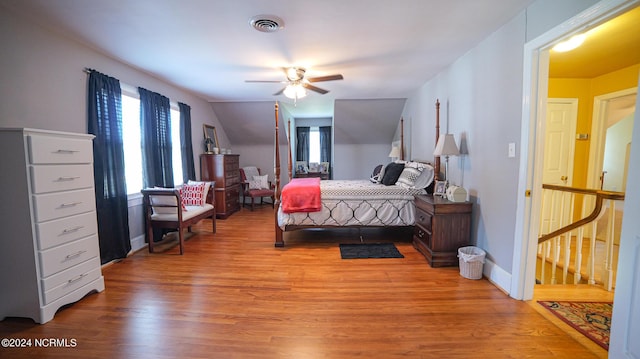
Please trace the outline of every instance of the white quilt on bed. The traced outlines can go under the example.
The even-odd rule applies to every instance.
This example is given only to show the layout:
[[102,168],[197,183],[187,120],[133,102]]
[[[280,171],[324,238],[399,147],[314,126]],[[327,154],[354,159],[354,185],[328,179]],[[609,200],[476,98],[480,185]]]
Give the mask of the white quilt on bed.
[[285,214],[280,207],[278,211],[278,223],[281,228],[290,225],[319,226],[407,226],[414,225],[415,219],[414,195],[426,193],[424,189],[412,189],[403,187],[399,185],[386,186],[381,184],[375,184],[367,180],[331,180],[320,182],[321,190],[322,210],[318,212]]

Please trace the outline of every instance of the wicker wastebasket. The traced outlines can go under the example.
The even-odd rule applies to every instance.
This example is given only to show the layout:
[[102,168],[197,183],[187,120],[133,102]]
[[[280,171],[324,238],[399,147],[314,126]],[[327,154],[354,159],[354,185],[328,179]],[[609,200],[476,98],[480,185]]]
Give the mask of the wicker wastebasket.
[[483,265],[485,260],[486,252],[481,249],[477,247],[471,246],[458,248],[458,252],[460,273],[464,278],[477,280],[482,278],[483,272]]

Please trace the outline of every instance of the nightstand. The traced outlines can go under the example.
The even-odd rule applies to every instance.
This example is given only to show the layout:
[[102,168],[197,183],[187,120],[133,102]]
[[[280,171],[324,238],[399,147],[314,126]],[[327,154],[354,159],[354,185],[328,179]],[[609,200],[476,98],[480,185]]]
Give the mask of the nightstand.
[[452,202],[442,197],[429,195],[419,195],[415,197],[416,213],[416,221],[413,238],[413,246],[426,257],[427,261],[432,267],[458,266],[457,252],[459,247],[469,246],[472,208],[472,202]]

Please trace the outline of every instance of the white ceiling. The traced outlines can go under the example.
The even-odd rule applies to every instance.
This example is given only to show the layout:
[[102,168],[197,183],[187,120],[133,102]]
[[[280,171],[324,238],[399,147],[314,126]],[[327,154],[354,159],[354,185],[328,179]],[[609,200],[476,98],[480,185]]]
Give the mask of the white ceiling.
[[[334,100],[403,99],[530,4],[533,0],[302,0],[74,0],[0,0],[5,5],[31,18],[35,21],[130,65],[192,92],[213,103],[218,103],[266,101],[271,114],[274,100],[279,100],[293,117],[333,117]],[[330,92],[324,96],[313,92],[294,106],[293,101],[282,96],[273,96],[283,85],[275,83],[246,83],[245,80],[283,80],[282,66],[304,66],[309,77],[342,74],[345,80],[315,83]],[[261,33],[250,27],[248,19],[257,14],[272,14],[284,19],[284,29],[275,33]],[[232,123],[218,114],[225,128]],[[253,115],[237,113],[233,117],[242,119]],[[399,119],[399,114],[387,120],[395,124]],[[234,124],[249,128],[252,123]]]

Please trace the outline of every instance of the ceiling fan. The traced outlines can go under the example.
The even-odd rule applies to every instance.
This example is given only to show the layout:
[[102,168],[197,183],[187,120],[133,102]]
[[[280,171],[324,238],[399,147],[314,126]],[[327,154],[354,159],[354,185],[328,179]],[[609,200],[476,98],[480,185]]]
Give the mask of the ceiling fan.
[[326,81],[342,80],[343,76],[340,74],[316,77],[311,77],[305,78],[306,69],[299,67],[291,67],[287,68],[282,68],[286,76],[286,81],[274,81],[252,80],[247,80],[244,82],[253,83],[282,83],[287,84],[284,88],[273,94],[276,96],[284,93],[287,97],[295,99],[306,96],[306,89],[322,94],[328,93],[329,91],[310,84],[311,83]]

